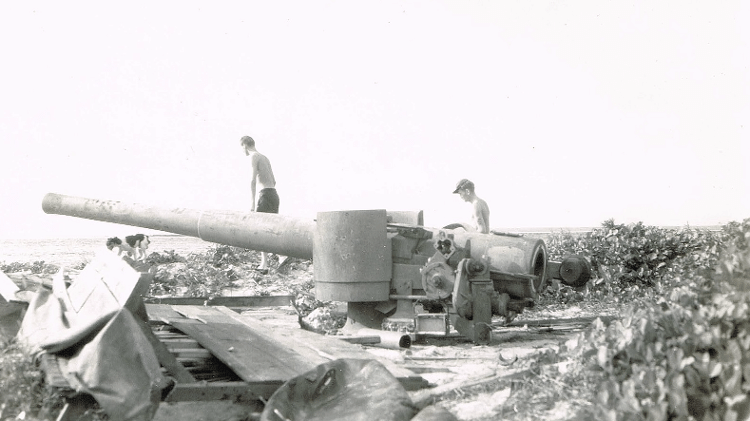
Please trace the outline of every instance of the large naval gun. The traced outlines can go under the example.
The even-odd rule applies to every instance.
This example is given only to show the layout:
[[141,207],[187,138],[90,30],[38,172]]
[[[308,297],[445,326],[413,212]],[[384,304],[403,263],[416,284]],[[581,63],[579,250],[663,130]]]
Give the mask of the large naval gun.
[[489,343],[493,316],[509,319],[534,303],[548,279],[559,279],[568,285],[581,285],[590,278],[590,269],[585,259],[573,255],[558,262],[549,261],[544,240],[514,234],[493,232],[488,234],[479,233],[459,223],[440,228],[424,227],[422,212],[374,210],[354,210],[319,212],[314,221],[276,214],[155,207],[142,204],[85,198],[49,193],[43,199],[42,206],[45,213],[70,216],[139,227],[199,238],[206,241],[303,259],[313,259],[316,300],[347,302],[347,329],[373,329],[398,330],[415,334],[450,335],[453,330],[477,343]]

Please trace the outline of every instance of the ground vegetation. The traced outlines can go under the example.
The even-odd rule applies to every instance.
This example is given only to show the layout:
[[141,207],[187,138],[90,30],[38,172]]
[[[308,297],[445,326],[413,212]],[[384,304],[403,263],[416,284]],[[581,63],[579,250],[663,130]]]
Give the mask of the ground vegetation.
[[[438,404],[452,410],[460,419],[555,420],[750,420],[750,219],[724,225],[719,232],[688,227],[674,229],[607,221],[589,233],[556,232],[545,238],[551,260],[573,255],[582,256],[591,263],[593,278],[583,287],[572,287],[551,281],[541,293],[537,306],[518,317],[531,319],[572,307],[590,314],[617,316],[597,319],[582,332],[563,341],[555,351],[545,350],[516,364],[516,369],[525,369],[525,375],[460,389],[444,396]],[[212,296],[222,294],[293,294],[301,312],[309,313],[332,304],[316,300],[313,293],[312,262],[301,260],[286,261],[272,260],[270,275],[263,275],[254,269],[259,260],[257,252],[220,245],[206,253],[180,256],[172,252],[152,253],[148,258],[154,278],[151,295]],[[0,351],[0,419],[13,419],[23,413],[27,420],[44,413],[43,408],[52,407],[38,367],[10,343]],[[41,274],[54,273],[55,268],[42,262],[2,264],[3,272],[26,271]],[[467,406],[480,401],[490,412],[466,412]]]

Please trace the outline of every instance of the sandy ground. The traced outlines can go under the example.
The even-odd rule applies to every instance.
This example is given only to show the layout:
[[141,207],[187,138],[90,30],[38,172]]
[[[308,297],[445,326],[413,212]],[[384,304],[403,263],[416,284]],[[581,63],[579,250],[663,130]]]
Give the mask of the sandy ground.
[[[489,345],[477,345],[460,338],[422,337],[416,339],[408,349],[386,349],[362,345],[375,359],[386,360],[410,369],[429,382],[431,388],[408,393],[415,403],[422,405],[434,399],[451,396],[438,404],[444,407],[460,420],[473,420],[492,419],[497,409],[510,395],[510,389],[490,390],[485,393],[473,394],[463,399],[450,391],[460,391],[462,387],[524,372],[524,362],[532,356],[549,350],[556,351],[560,345],[580,332],[586,322],[597,316],[614,316],[616,310],[591,303],[576,305],[556,305],[538,306],[523,313],[510,326],[496,327],[493,332],[493,339]],[[154,419],[159,421],[179,419],[189,421],[248,420],[257,419],[262,407],[218,401],[214,402],[194,402],[171,404],[161,403]],[[283,293],[287,284],[277,277],[270,281],[254,278],[248,280],[227,291],[225,295],[238,296],[255,295],[261,287],[272,293]],[[290,328],[299,328],[296,315],[290,308],[271,309],[268,322],[288,324]],[[534,323],[542,320],[584,320],[583,324],[575,324],[559,329],[540,329]],[[313,274],[304,270],[294,270],[282,280],[296,284],[308,281]],[[569,413],[563,401],[556,406],[553,419],[564,420]]]
[[[488,345],[476,345],[464,339],[432,337],[419,338],[407,349],[387,349],[370,346],[362,346],[377,360],[387,360],[411,370],[429,382],[430,388],[409,392],[412,401],[421,408],[436,399],[443,400],[435,404],[448,410],[458,419],[464,421],[492,419],[496,416],[500,407],[510,397],[511,391],[509,387],[494,389],[461,397],[462,388],[473,385],[490,384],[494,380],[507,376],[524,375],[525,362],[529,357],[548,350],[556,351],[561,344],[574,337],[591,318],[598,315],[609,316],[611,312],[591,305],[585,308],[579,306],[537,309],[524,315],[510,326],[494,328],[492,342]],[[179,419],[193,421],[258,419],[261,408],[225,402],[162,404],[156,415],[155,420]],[[291,324],[289,328],[296,328],[289,309],[277,308],[263,311],[266,322],[278,324]],[[567,420],[573,415],[567,402],[558,402],[551,412],[548,419]],[[557,330],[548,328],[540,329],[532,325],[538,321],[551,319],[568,320],[568,324]]]

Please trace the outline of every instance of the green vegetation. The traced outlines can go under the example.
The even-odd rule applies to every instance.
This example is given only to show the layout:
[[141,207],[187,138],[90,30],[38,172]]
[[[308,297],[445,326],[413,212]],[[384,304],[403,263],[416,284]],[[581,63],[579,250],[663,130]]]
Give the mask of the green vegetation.
[[[298,307],[307,313],[324,304],[315,300],[312,294],[313,286],[311,261],[293,260],[281,266],[277,256],[271,255],[269,261],[273,272],[263,277],[253,270],[259,260],[258,252],[221,245],[210,249],[204,253],[193,254],[183,257],[171,251],[151,253],[147,258],[149,269],[155,276],[148,295],[172,295],[206,297],[219,295],[223,290],[241,288],[250,290],[249,295],[291,294],[296,296]],[[14,419],[21,414],[25,420],[54,419],[62,407],[63,399],[58,390],[46,387],[43,373],[40,367],[13,342],[0,349],[0,420]],[[0,270],[6,273],[29,272],[41,277],[50,276],[58,272],[60,267],[41,261],[21,263],[0,264]],[[107,419],[99,408],[86,414],[89,420]]]
[[218,245],[203,253],[191,254],[186,257],[179,256],[173,252],[153,253],[146,257],[154,277],[148,294],[153,296],[168,295],[199,297],[211,297],[220,295],[224,292],[241,289],[247,291],[246,295],[294,294],[299,298],[312,296],[314,285],[312,277],[311,261],[293,259],[282,265],[277,255],[271,254],[268,259],[271,270],[268,274],[262,275],[255,270],[259,257],[259,252],[225,245]]
[[0,400],[0,420],[15,419],[21,414],[27,419],[33,419],[37,416],[43,417],[45,413],[59,412],[63,404],[61,396],[44,387],[43,373],[35,363],[14,344],[10,344],[0,351],[0,389],[2,393]]
[[[692,228],[666,229],[639,224],[622,225],[609,220],[590,233],[575,235],[565,232],[554,233],[546,240],[552,260],[575,254],[588,258],[595,274],[586,286],[575,288],[553,282],[542,294],[538,306],[604,305],[621,309],[621,317],[607,324],[599,320],[574,339],[561,343],[559,352],[542,352],[530,361],[531,376],[497,385],[513,389],[497,415],[509,420],[548,419],[550,414],[564,412],[564,419],[619,420],[747,420],[750,409],[750,221],[727,223],[719,233]],[[297,261],[262,278],[252,270],[258,253],[221,245],[207,253],[184,257],[171,253],[153,253],[148,259],[155,277],[151,293],[202,296],[216,295],[242,281],[257,294],[275,293],[281,284],[287,293],[295,293],[313,308],[320,305],[312,295],[311,261]],[[40,372],[11,345],[0,353],[0,389],[22,391],[8,394],[4,392],[0,402],[0,419],[9,419],[24,411],[28,419],[46,405]],[[48,273],[43,262],[35,262],[32,269],[16,263],[2,266],[3,271],[17,268]]]
[[601,228],[585,235],[575,236],[563,232],[553,236],[548,242],[554,258],[577,253],[590,259],[596,275],[589,285],[577,291],[569,287],[553,287],[545,293],[545,300],[566,299],[572,295],[561,293],[567,289],[580,295],[580,299],[626,303],[620,318],[607,325],[599,320],[577,338],[561,345],[560,353],[541,353],[532,364],[534,376],[515,383],[513,396],[503,407],[504,419],[530,420],[542,416],[561,402],[575,402],[567,419],[625,420],[748,420],[750,410],[750,218],[741,223],[729,223],[718,233],[692,229],[668,230],[636,224],[625,226],[607,220]]
[[[49,275],[57,273],[59,270],[59,266],[47,263],[44,261],[36,261],[32,262],[16,262],[8,263],[0,262],[0,271],[5,273],[28,272],[39,275]],[[73,268],[76,269],[81,269],[83,266]]]

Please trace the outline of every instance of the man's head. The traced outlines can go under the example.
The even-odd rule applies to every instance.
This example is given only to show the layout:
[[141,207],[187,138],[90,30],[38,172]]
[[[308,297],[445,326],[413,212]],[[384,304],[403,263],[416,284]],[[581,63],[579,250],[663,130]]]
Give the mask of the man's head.
[[452,193],[457,194],[465,201],[469,201],[474,195],[474,183],[467,179],[462,179],[456,184],[456,188]]
[[249,148],[253,148],[255,147],[255,143],[254,139],[249,136],[243,136],[241,139],[241,145],[244,147]]
[[123,243],[122,242],[118,237],[111,237],[113,238],[108,238],[106,242],[106,247],[110,250],[112,250],[115,246],[119,246]]
[[474,192],[474,183],[467,179],[462,179],[456,184],[456,188],[453,192],[454,194],[458,193],[462,190],[467,189],[471,192]]

